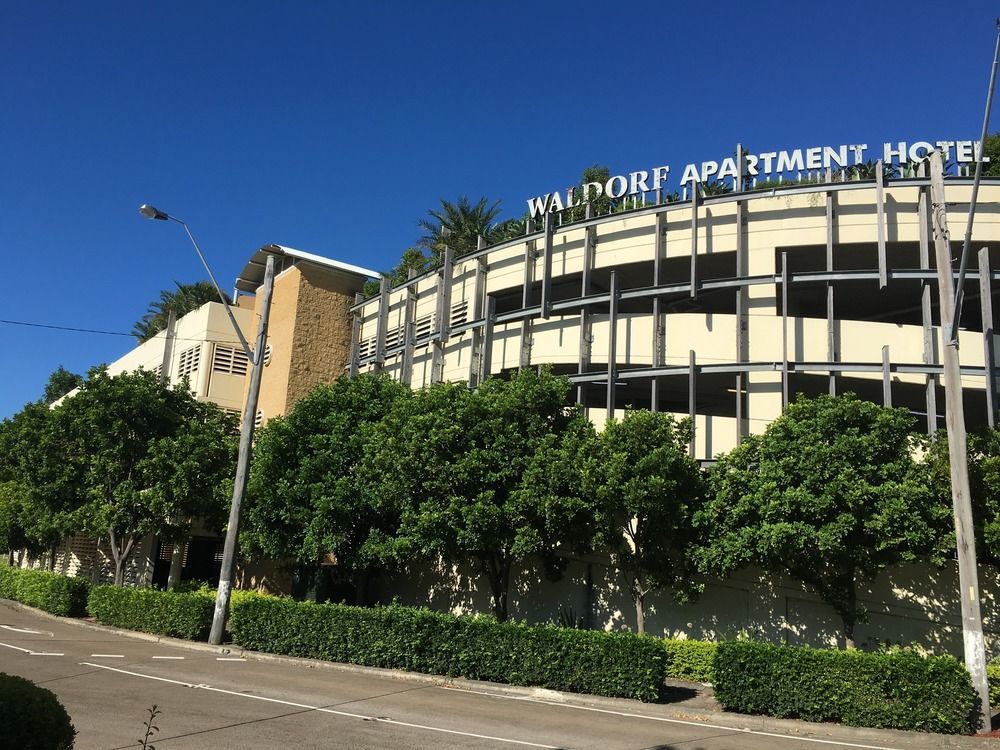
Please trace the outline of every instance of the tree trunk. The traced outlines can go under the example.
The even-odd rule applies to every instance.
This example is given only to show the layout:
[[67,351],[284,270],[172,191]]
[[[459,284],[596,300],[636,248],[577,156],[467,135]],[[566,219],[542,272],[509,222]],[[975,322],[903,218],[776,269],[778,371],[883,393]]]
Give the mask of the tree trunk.
[[638,634],[645,634],[645,628],[644,603],[645,594],[636,593],[634,596],[634,600],[636,613],[637,631]]
[[510,568],[510,562],[492,559],[484,562],[482,566],[487,577],[491,588],[493,612],[498,621],[503,622],[508,619],[508,599]]
[[57,550],[56,545],[52,545],[49,550],[49,554],[48,569],[51,573],[55,571],[55,566],[56,554]]
[[113,528],[108,529],[110,545],[110,549],[114,564],[115,569],[114,576],[114,585],[123,586],[124,574],[124,568],[135,546],[137,540],[135,536],[129,536],[127,541],[120,545],[121,541],[117,536]]
[[183,566],[184,552],[187,540],[186,534],[173,542],[170,567],[168,572],[167,591],[173,591],[181,580]]
[[843,630],[846,649],[851,650],[856,648],[854,631],[857,620],[857,601],[856,590],[853,570],[848,575],[845,590],[846,608],[841,614],[843,625]]

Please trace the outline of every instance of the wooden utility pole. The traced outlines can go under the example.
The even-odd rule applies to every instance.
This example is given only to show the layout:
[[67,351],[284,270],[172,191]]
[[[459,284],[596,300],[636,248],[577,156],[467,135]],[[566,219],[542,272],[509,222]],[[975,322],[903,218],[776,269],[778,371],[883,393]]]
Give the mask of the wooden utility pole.
[[973,686],[981,701],[980,718],[982,731],[990,732],[989,688],[987,682],[979,587],[967,459],[967,444],[958,346],[949,340],[954,299],[950,237],[947,224],[942,155],[935,150],[930,157],[932,215],[938,285],[946,402],[946,424],[949,452],[950,471],[960,584],[960,595],[965,663],[972,679]]

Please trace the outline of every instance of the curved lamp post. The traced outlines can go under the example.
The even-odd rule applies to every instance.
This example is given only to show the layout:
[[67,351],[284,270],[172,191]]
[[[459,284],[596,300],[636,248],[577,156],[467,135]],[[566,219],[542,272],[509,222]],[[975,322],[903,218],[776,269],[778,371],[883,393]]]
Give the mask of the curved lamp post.
[[261,382],[261,377],[274,277],[274,256],[268,254],[264,281],[261,314],[255,348],[251,350],[235,319],[230,306],[215,278],[190,230],[185,222],[148,204],[143,204],[139,209],[140,214],[149,219],[175,222],[183,226],[188,236],[218,293],[251,366],[251,375],[247,398],[242,417],[239,450],[230,515],[225,539],[222,564],[209,643],[216,645],[221,644],[229,609],[243,499],[247,483],[253,433]]

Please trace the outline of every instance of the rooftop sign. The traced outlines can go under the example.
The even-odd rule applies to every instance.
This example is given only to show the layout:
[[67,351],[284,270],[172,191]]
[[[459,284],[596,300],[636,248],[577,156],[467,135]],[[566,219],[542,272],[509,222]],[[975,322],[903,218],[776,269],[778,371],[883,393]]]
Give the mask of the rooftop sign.
[[[980,141],[929,141],[883,143],[880,155],[870,154],[868,144],[821,146],[755,154],[745,153],[745,173],[752,178],[806,172],[844,169],[877,158],[886,163],[902,164],[922,161],[935,147],[943,150],[946,161],[953,159],[960,163],[974,162],[980,154]],[[527,200],[530,217],[536,218],[543,214],[581,205],[588,200],[605,195],[613,199],[661,190],[667,184],[671,169],[669,164],[610,177],[606,182],[591,182],[583,185],[582,195],[575,193],[580,186],[568,187],[564,193],[556,191]],[[683,170],[679,184],[684,185],[739,178],[739,170],[736,155],[721,160],[687,164]]]

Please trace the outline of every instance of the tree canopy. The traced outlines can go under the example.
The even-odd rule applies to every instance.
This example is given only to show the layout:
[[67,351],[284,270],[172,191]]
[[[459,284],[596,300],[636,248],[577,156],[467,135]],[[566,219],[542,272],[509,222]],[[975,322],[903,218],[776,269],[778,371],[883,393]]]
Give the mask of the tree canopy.
[[192,516],[221,526],[230,492],[237,445],[235,420],[213,404],[196,401],[184,387],[167,388],[153,372],[141,370],[112,376],[94,371],[76,394],[53,410],[48,432],[49,439],[40,463],[48,468],[49,478],[35,485],[37,492],[53,501],[73,502],[72,513],[76,527],[97,537],[107,536],[115,568],[115,583],[122,583],[124,567],[142,537],[151,533],[175,536]]
[[267,556],[280,560],[291,558],[305,567],[317,568],[323,555],[332,554],[340,568],[355,578],[356,585],[386,562],[385,539],[395,534],[397,518],[393,505],[383,506],[362,493],[358,472],[368,427],[382,419],[397,403],[410,398],[411,390],[386,376],[362,375],[352,378],[340,378],[331,385],[320,385],[296,404],[288,415],[270,420],[256,439],[241,536],[241,547],[249,556]]
[[[140,343],[148,340],[166,328],[170,311],[173,312],[178,319],[189,312],[197,309],[206,303],[220,300],[218,291],[210,282],[202,280],[192,284],[184,284],[174,281],[176,289],[161,291],[158,299],[150,303],[148,311],[133,327],[132,333]],[[227,302],[231,303],[229,296],[224,294]]]
[[46,405],[50,405],[74,389],[80,386],[84,381],[83,376],[69,371],[61,365],[51,373],[43,391],[42,402]]
[[597,438],[597,450],[587,473],[587,483],[597,503],[600,538],[611,554],[612,563],[624,577],[635,607],[638,632],[645,632],[645,600],[650,592],[663,588],[669,589],[678,601],[687,601],[700,592],[701,587],[694,579],[694,571],[688,560],[689,548],[694,540],[693,518],[701,504],[705,489],[701,468],[688,452],[692,428],[689,420],[676,421],[671,415],[644,410],[626,411],[622,420],[610,420]]
[[871,580],[888,565],[924,559],[941,564],[950,545],[951,508],[937,500],[921,477],[913,454],[912,419],[903,409],[886,408],[849,395],[797,400],[759,436],[751,436],[713,466],[708,502],[695,518],[703,537],[694,555],[704,573],[722,576],[752,564],[777,573],[785,573],[813,587],[842,619],[846,644],[853,646],[855,624],[867,616],[857,599],[857,584]]
[[397,558],[440,559],[449,564],[470,563],[478,569],[489,582],[494,614],[500,621],[508,617],[508,599],[514,565],[536,554],[551,560],[560,541],[552,530],[564,528],[566,521],[558,516],[573,511],[568,505],[547,503],[524,485],[525,469],[552,434],[562,433],[583,416],[565,406],[570,383],[547,372],[524,370],[512,374],[509,380],[490,378],[475,392],[463,384],[438,384],[417,392],[372,429],[363,472],[383,503],[401,502],[400,528],[395,543]]

